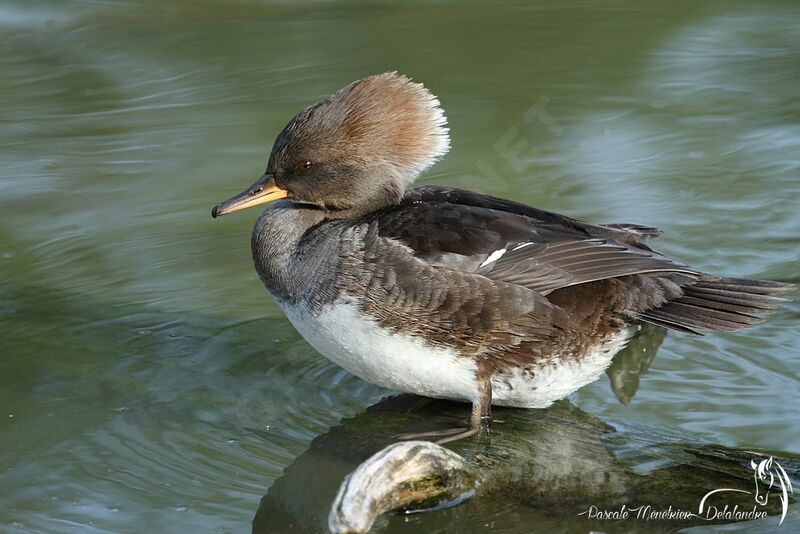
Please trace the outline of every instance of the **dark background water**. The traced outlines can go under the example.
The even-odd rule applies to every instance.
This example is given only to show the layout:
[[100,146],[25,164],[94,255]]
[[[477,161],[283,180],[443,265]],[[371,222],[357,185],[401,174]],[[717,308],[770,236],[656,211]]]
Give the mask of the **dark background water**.
[[[800,8],[796,2],[462,2],[410,3],[120,0],[59,2],[0,1],[0,523],[9,532],[247,531],[262,494],[313,438],[387,394],[328,364],[300,338],[262,289],[250,263],[249,235],[255,212],[211,222],[209,208],[259,177],[272,139],[294,113],[360,76],[395,69],[423,82],[441,99],[451,125],[453,150],[421,181],[472,188],[596,222],[629,222],[660,226],[666,234],[656,248],[707,271],[798,282],[800,239]],[[604,378],[574,395],[575,405],[614,424],[650,428],[727,445],[800,452],[797,407],[800,403],[800,308],[795,301],[768,323],[739,334],[694,338],[670,333],[630,405],[618,403]],[[520,511],[499,507],[491,517],[464,517],[464,524],[523,532],[536,525],[519,525]],[[799,528],[799,516],[791,508],[786,532]],[[409,528],[424,529],[428,518],[415,516]]]

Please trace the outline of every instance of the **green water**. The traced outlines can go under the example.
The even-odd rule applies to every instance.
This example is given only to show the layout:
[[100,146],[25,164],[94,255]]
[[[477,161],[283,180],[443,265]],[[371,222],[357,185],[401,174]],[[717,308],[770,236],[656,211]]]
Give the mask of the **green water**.
[[[597,222],[630,222],[658,226],[666,232],[657,249],[710,272],[797,282],[800,251],[800,6],[795,2],[559,2],[430,3],[211,1],[1,1],[0,10],[0,531],[17,532],[247,532],[263,494],[313,438],[387,394],[353,377],[320,357],[301,339],[261,287],[250,262],[249,237],[254,211],[212,222],[209,208],[259,177],[272,139],[295,112],[362,75],[396,69],[425,83],[443,101],[452,131],[452,151],[422,182],[466,187]],[[797,407],[800,403],[800,305],[797,300],[767,323],[736,335],[668,336],[628,406],[618,403],[605,377],[573,396],[575,405],[615,425],[649,428],[731,446],[800,452]],[[530,532],[523,510],[499,503],[492,514],[459,516],[463,526]],[[436,530],[436,514],[392,519],[390,531]],[[782,528],[787,532],[800,529],[800,507],[793,505]],[[755,527],[775,528],[774,517]]]

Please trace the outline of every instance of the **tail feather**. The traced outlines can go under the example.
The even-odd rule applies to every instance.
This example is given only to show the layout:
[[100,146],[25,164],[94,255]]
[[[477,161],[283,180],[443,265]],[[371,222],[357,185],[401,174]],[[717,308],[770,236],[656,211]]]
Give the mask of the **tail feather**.
[[729,304],[735,306],[741,306],[762,309],[766,311],[774,311],[778,309],[782,303],[787,302],[787,299],[770,295],[756,294],[744,294],[740,291],[733,291],[692,286],[683,288],[685,295],[724,305]]
[[774,313],[778,308],[777,306],[767,307],[759,303],[751,303],[741,302],[746,299],[740,299],[738,303],[733,302],[729,299],[722,301],[692,294],[687,291],[684,296],[680,298],[679,302],[699,307],[704,307],[723,312],[730,312],[748,315],[754,313],[763,314]]
[[682,296],[641,314],[640,320],[699,335],[702,330],[724,331],[730,332],[763,322],[764,318],[758,316],[775,312],[786,299],[773,295],[794,289],[795,285],[778,282],[733,278],[703,277],[691,285],[684,286]]
[[698,282],[697,287],[733,291],[740,291],[747,294],[756,295],[768,295],[772,293],[792,290],[796,286],[781,282],[735,278],[726,278],[709,277],[701,278]]

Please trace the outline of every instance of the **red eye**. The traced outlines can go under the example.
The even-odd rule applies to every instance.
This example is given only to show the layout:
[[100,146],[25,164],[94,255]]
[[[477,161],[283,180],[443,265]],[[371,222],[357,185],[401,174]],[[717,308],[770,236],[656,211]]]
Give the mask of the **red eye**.
[[296,170],[301,173],[305,173],[309,172],[312,168],[314,164],[310,161],[306,160],[305,161],[301,161],[296,164]]

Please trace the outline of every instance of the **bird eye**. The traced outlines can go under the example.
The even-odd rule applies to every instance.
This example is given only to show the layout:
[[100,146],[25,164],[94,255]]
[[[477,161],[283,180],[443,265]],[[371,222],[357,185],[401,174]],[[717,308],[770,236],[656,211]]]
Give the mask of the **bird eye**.
[[301,161],[296,164],[296,170],[301,173],[305,173],[309,172],[312,168],[314,164],[310,161],[306,160],[302,161]]

